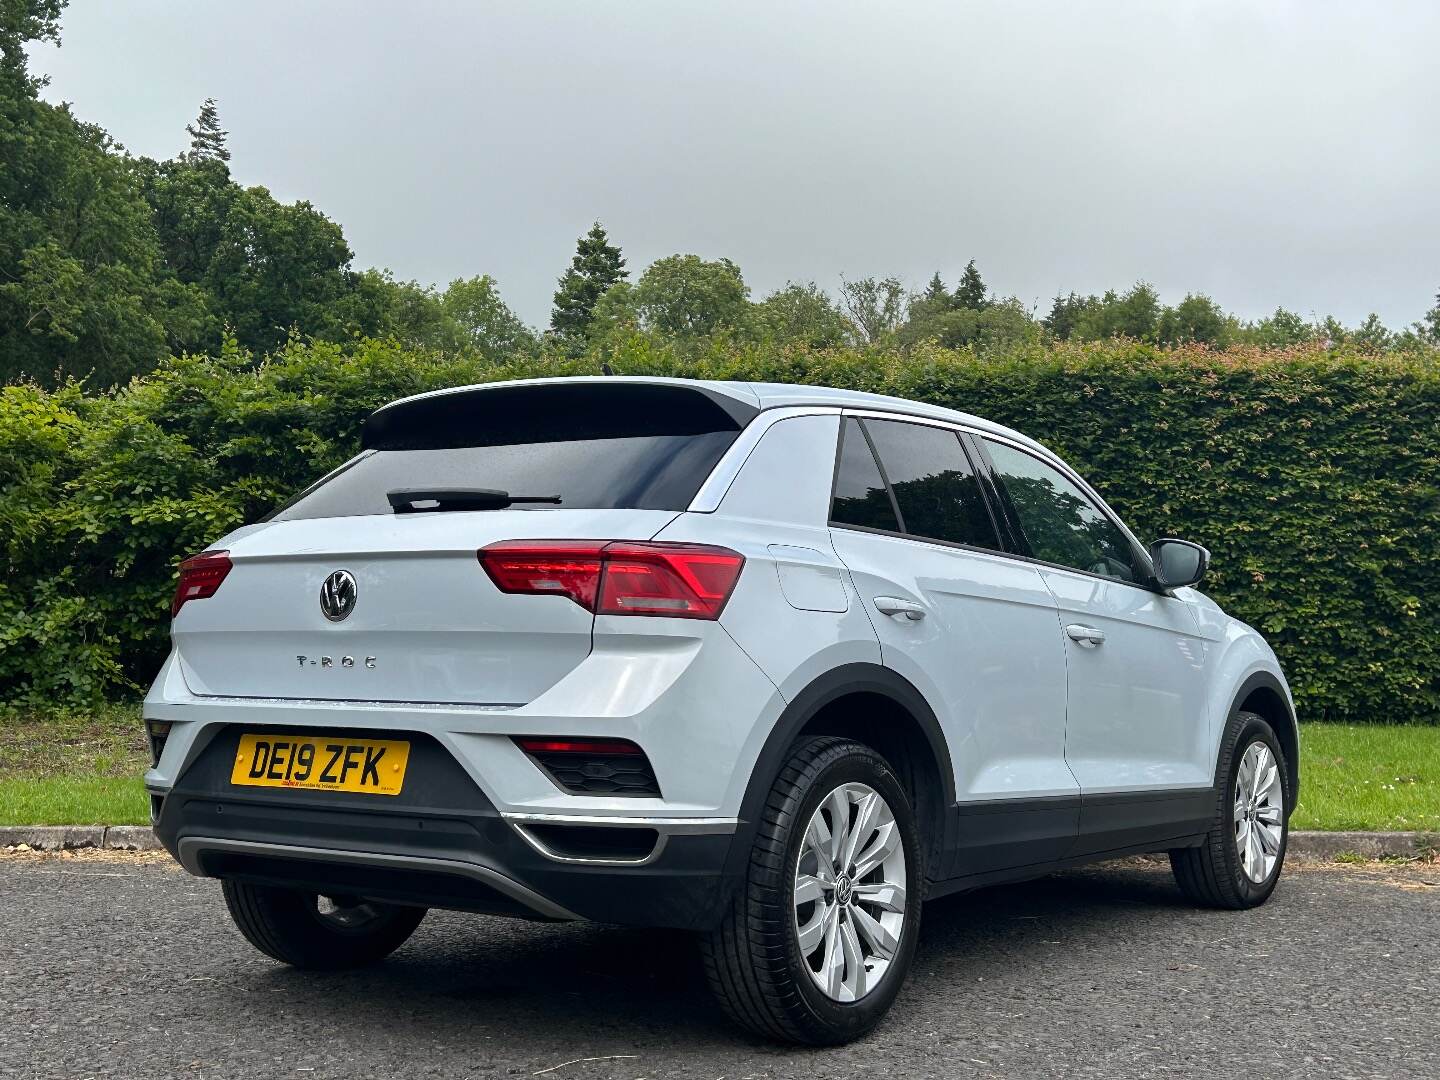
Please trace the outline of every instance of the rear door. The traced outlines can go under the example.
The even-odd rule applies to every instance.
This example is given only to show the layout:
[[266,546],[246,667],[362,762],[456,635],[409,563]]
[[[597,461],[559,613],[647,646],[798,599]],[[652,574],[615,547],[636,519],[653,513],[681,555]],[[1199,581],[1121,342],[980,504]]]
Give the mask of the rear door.
[[885,418],[848,416],[843,423],[830,530],[836,552],[850,571],[880,639],[883,663],[909,679],[935,707],[953,759],[957,804],[948,864],[936,878],[976,874],[1056,859],[1072,843],[1076,829],[1078,788],[1064,761],[1065,674],[1056,604],[1035,567],[1000,555],[996,526],[957,431],[944,426]]
[[[502,539],[649,540],[685,508],[746,421],[696,390],[618,383],[585,384],[582,399],[573,386],[524,385],[458,392],[387,407],[367,424],[365,452],[276,512],[267,522],[240,530],[225,542],[233,568],[213,596],[183,604],[171,633],[181,668],[194,693],[223,696],[510,705],[529,703],[578,665],[591,651],[593,615],[565,597],[501,593],[479,564],[477,549]],[[343,572],[349,601],[339,615],[322,604],[328,580]]]
[[1211,765],[1204,712],[1205,650],[1192,609],[1184,600],[1148,588],[1148,568],[1128,535],[1078,480],[1030,451],[1004,441],[984,437],[982,443],[1004,501],[1059,608],[1068,666],[1066,760],[1083,790],[1080,854],[1139,844],[1166,833],[1181,836],[1208,813]]

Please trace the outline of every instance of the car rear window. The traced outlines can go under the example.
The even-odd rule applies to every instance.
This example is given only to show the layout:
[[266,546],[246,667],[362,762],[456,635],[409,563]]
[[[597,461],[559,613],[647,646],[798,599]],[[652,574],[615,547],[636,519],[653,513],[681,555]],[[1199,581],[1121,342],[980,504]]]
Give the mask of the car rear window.
[[386,493],[400,489],[492,489],[529,497],[558,497],[558,503],[516,504],[515,509],[631,509],[684,510],[754,411],[686,387],[585,382],[460,391],[387,407],[367,420],[363,441],[367,449],[346,465],[303,492],[270,516],[274,521],[393,513]]

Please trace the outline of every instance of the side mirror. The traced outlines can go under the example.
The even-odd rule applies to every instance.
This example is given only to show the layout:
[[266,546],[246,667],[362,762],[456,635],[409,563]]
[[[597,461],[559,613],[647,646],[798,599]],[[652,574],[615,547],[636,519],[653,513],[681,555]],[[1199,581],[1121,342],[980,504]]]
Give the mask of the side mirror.
[[1156,584],[1166,588],[1176,588],[1194,585],[1202,579],[1208,567],[1210,553],[1205,547],[1186,541],[1172,538],[1156,540],[1148,549],[1154,566]]

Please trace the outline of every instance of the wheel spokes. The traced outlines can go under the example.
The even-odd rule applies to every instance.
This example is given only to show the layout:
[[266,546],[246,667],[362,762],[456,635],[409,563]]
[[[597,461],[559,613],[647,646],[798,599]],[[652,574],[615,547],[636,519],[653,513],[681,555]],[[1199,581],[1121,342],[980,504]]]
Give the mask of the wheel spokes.
[[856,927],[867,943],[874,954],[886,960],[892,959],[898,950],[899,944],[898,935],[885,927],[881,922],[859,907],[854,907],[847,924]]
[[901,950],[907,913],[906,862],[901,829],[883,795],[864,783],[850,782],[837,786],[823,798],[807,823],[794,868],[792,895],[798,950],[815,985],[831,1000],[848,1002],[860,999],[877,985]]
[[795,888],[795,902],[797,906],[808,903],[823,902],[825,893],[824,885],[818,876],[806,874],[802,874],[797,877]]
[[861,946],[853,918],[847,918],[839,922],[839,939],[844,962],[845,972],[842,985],[849,999],[856,1000],[866,992],[867,973]]
[[853,894],[858,902],[872,906],[888,912],[903,913],[905,908],[906,896],[904,887],[896,884],[885,883],[854,885]]

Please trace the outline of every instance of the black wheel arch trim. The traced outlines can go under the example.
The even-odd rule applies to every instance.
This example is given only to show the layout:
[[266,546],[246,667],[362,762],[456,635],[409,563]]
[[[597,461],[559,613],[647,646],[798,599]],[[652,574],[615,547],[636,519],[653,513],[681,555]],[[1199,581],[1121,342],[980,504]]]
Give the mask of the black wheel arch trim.
[[943,807],[951,807],[955,801],[954,776],[950,755],[938,718],[923,694],[909,681],[894,671],[877,664],[860,662],[840,666],[816,678],[791,700],[769,734],[754,765],[742,802],[732,855],[746,853],[765,799],[779,774],[790,747],[808,723],[828,705],[850,694],[871,693],[885,697],[907,711],[915,720],[926,738],[940,774]]
[[[1228,722],[1236,717],[1245,703],[1255,691],[1263,689],[1271,691],[1281,704],[1288,728],[1289,744],[1295,748],[1295,752],[1286,755],[1293,760],[1287,761],[1290,785],[1290,804],[1291,810],[1297,804],[1300,785],[1299,740],[1298,721],[1289,695],[1280,679],[1271,672],[1262,670],[1254,672],[1243,681],[1233,696],[1226,717]],[[1276,731],[1283,744],[1287,733]],[[1223,779],[1217,776],[1216,785],[1223,783]]]

